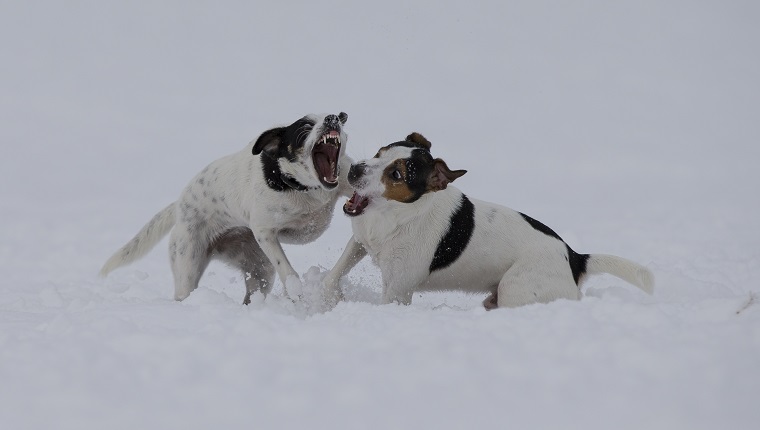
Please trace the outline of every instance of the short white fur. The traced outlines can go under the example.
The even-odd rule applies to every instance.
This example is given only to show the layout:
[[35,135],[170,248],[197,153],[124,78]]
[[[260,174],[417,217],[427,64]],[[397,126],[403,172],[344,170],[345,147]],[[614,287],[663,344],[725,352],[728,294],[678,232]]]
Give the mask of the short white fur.
[[370,200],[362,214],[351,218],[353,234],[339,260],[324,281],[328,297],[332,297],[335,304],[342,296],[338,281],[368,253],[381,270],[384,303],[410,304],[414,291],[445,291],[452,290],[493,294],[484,303],[488,309],[490,299],[499,307],[514,307],[534,303],[544,303],[559,299],[581,299],[580,285],[590,274],[607,273],[617,276],[651,294],[654,286],[654,276],[647,268],[620,257],[598,254],[590,254],[584,274],[576,286],[568,260],[568,251],[565,242],[535,229],[516,211],[493,203],[469,198],[475,207],[473,235],[463,253],[447,267],[430,272],[430,265],[440,240],[449,229],[451,215],[458,207],[464,194],[451,185],[439,191],[426,193],[414,203],[404,203],[384,198],[381,177],[385,168],[400,158],[410,158],[413,148],[394,146],[376,158],[361,161],[366,165],[362,178],[354,184],[356,191]]

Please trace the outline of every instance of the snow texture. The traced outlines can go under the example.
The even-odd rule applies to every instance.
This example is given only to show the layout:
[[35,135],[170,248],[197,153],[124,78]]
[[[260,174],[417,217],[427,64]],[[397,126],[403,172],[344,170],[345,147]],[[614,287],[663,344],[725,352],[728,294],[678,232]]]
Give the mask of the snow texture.
[[[752,429],[760,427],[760,201],[757,190],[760,183],[760,3],[736,1],[508,1],[467,3],[422,1],[346,2],[308,2],[3,2],[0,6],[1,179],[0,274],[0,429],[233,429],[237,428],[356,429],[566,428],[575,429]],[[577,251],[617,254],[647,265],[657,276],[652,297],[611,276],[594,277],[584,289],[584,299],[485,312],[479,296],[435,293],[415,295],[412,306],[380,305],[380,272],[366,260],[342,282],[347,299],[329,312],[319,308],[319,281],[338,258],[350,235],[350,221],[339,211],[326,235],[310,245],[285,247],[303,282],[303,303],[285,300],[281,283],[267,299],[255,294],[250,306],[242,306],[244,275],[214,262],[189,299],[175,303],[165,241],[143,259],[100,279],[97,270],[210,161],[236,151],[272,125],[288,124],[308,112],[348,112],[349,153],[356,158],[371,157],[379,147],[419,130],[451,168],[469,170],[456,185],[473,197],[498,202],[532,216],[554,229]]]

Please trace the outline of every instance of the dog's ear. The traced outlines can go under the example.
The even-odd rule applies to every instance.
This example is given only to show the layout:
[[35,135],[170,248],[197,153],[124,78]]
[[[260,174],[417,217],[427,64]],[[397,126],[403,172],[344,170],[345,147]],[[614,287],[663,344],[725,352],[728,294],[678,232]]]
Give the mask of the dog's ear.
[[276,155],[280,143],[282,139],[282,134],[285,129],[283,126],[279,128],[275,128],[264,132],[257,140],[253,146],[252,151],[253,156],[261,153],[262,151],[273,157]]
[[423,147],[429,151],[431,147],[431,142],[427,140],[424,136],[417,132],[413,132],[406,137],[406,141],[416,144]]
[[341,124],[344,125],[347,121],[348,117],[347,113],[343,112],[340,112],[338,116],[338,118]]
[[463,175],[468,171],[464,170],[458,170],[454,171],[450,170],[446,164],[442,159],[439,158],[434,160],[433,170],[428,179],[428,189],[431,191],[439,191],[447,188],[447,185]]

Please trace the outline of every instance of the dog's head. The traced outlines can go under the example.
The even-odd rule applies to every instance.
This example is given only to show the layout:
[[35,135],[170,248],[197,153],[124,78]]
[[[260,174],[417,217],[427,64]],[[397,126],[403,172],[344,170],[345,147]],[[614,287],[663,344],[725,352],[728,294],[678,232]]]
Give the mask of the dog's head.
[[408,135],[406,140],[390,144],[381,148],[374,158],[361,161],[351,166],[348,176],[349,183],[356,191],[344,206],[344,212],[350,216],[361,215],[366,207],[376,200],[405,203],[413,203],[426,194],[445,189],[448,184],[466,173],[466,170],[451,171],[441,158],[434,159],[430,152],[431,143],[417,132]]
[[348,140],[343,128],[347,120],[347,114],[342,112],[337,115],[308,115],[285,127],[279,127],[266,131],[257,139],[252,148],[252,154],[261,156],[266,182],[271,188],[281,191],[290,189],[305,190],[312,188],[334,189],[338,185],[339,167],[339,158],[345,154],[344,143]]

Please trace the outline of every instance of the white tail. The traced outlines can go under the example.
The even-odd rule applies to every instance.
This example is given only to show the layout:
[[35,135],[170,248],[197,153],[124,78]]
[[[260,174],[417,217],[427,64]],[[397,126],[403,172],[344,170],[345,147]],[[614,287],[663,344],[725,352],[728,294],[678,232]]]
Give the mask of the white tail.
[[175,211],[175,203],[172,203],[158,213],[126,244],[110,257],[110,259],[105,263],[100,272],[100,276],[106,276],[115,269],[133,262],[145,255],[169,232],[176,222]]
[[654,275],[650,270],[638,264],[626,259],[612,255],[598,254],[590,254],[587,263],[586,274],[608,273],[626,281],[646,292],[652,295],[654,288]]

